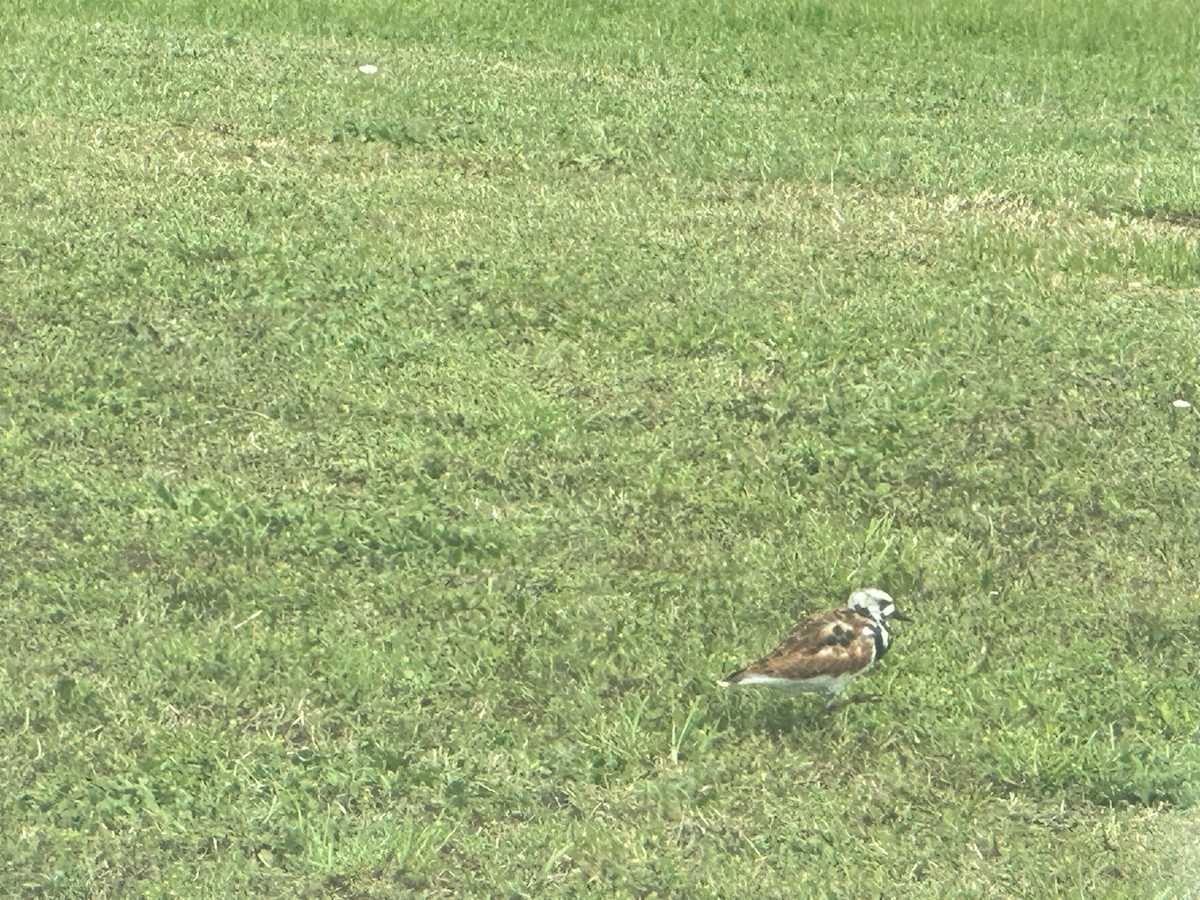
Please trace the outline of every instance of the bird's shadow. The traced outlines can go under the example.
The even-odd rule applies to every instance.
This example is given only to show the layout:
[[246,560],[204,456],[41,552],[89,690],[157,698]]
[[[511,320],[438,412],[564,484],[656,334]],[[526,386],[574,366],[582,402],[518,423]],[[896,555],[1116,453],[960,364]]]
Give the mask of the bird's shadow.
[[773,739],[784,737],[797,732],[805,732],[821,729],[828,729],[836,723],[839,712],[854,705],[878,701],[878,696],[871,694],[859,694],[841,701],[829,707],[813,698],[805,697],[795,697],[779,698],[760,714],[756,723],[757,729]]
[[759,723],[759,727],[764,734],[773,739],[784,737],[798,731],[811,731],[818,727],[824,718],[824,711],[819,704],[799,702],[788,698],[773,704]]

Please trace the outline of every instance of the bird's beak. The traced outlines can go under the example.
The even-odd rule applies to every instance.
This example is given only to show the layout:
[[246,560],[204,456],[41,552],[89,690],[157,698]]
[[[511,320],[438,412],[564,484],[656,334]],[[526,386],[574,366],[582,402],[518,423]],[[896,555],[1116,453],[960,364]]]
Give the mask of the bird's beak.
[[902,621],[911,621],[910,617],[906,615],[899,612],[894,612],[890,618]]

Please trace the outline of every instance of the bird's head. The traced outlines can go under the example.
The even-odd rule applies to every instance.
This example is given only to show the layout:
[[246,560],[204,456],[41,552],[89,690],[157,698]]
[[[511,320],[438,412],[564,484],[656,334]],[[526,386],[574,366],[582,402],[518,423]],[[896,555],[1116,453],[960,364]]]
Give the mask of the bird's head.
[[880,623],[885,623],[891,619],[906,621],[908,617],[898,612],[891,596],[885,592],[874,588],[857,589],[850,597],[847,607]]

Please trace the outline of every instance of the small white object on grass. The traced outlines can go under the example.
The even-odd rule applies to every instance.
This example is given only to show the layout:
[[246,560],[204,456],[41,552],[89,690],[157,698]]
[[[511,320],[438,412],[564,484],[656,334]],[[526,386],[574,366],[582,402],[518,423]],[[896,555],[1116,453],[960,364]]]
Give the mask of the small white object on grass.
[[363,64],[358,67],[358,71],[364,74],[371,75],[376,74],[378,70],[377,66],[370,64]]
[[1180,399],[1176,399],[1172,404],[1175,408],[1184,409],[1190,408],[1192,404],[1186,400]]

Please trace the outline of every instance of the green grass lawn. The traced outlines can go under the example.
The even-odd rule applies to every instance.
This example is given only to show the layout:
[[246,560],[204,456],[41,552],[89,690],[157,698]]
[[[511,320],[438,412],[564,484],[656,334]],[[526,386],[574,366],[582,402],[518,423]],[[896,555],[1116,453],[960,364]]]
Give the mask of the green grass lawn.
[[[0,10],[0,891],[15,897],[1193,898],[1200,879],[1198,349],[1197,12],[1185,2],[704,2],[482,3],[185,3],[13,2]],[[863,585],[884,587],[911,617],[863,687],[882,699],[826,715],[815,698],[719,689],[714,681],[768,649],[796,617],[837,603]]]

